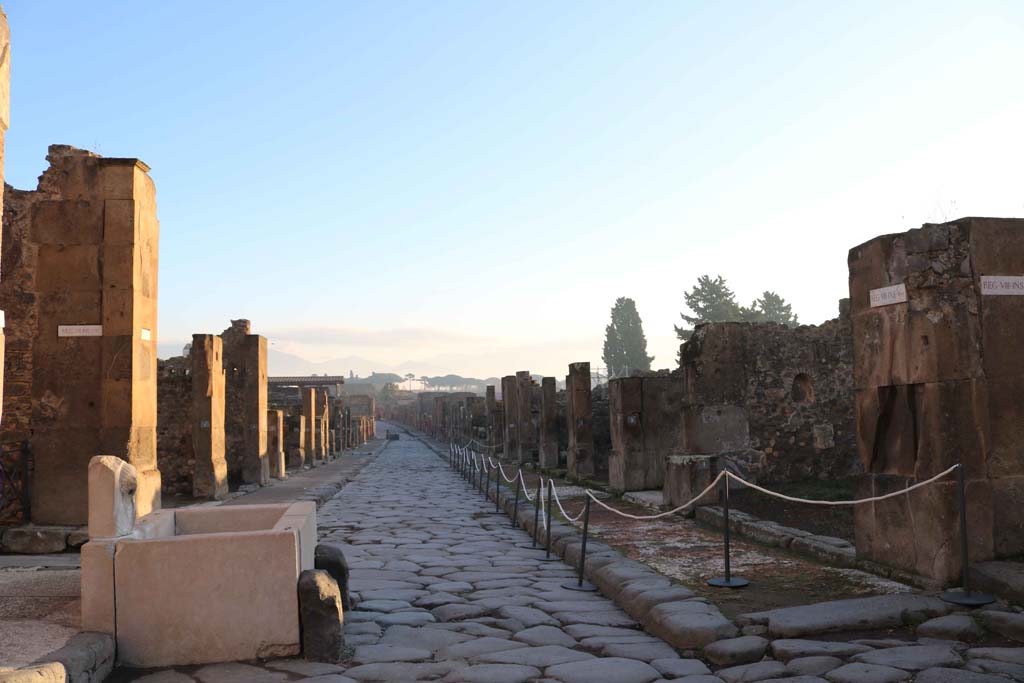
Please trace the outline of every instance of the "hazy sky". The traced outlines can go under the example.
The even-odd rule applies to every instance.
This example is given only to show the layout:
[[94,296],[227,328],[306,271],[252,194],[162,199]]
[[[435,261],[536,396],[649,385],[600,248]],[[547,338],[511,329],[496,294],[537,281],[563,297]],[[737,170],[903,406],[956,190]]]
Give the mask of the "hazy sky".
[[963,215],[1024,216],[1024,3],[618,2],[370,2],[305,0],[301,2],[5,0],[12,31],[12,115],[7,141],[6,181],[20,188],[34,187],[49,143],[67,143],[111,156],[139,157],[154,169],[161,224],[159,341],[180,343],[194,332],[219,332],[231,317],[248,317],[277,349],[316,361],[358,355],[386,368],[406,361],[479,377],[521,370],[564,376],[569,361],[598,360],[610,307],[619,295],[636,299],[657,368],[674,366],[682,295],[702,273],[723,274],[746,304],[767,287],[789,299],[805,323],[831,318],[847,289],[846,250],[874,236]]

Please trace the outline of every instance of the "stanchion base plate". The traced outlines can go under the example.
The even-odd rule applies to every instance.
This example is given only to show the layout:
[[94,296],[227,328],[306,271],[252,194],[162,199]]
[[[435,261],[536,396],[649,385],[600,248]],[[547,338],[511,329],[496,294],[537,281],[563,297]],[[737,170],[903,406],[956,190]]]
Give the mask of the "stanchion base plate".
[[583,592],[595,592],[598,590],[596,586],[589,582],[585,581],[581,584],[576,580],[570,580],[563,583],[562,587],[568,590]]
[[747,579],[739,577],[732,577],[728,579],[721,577],[707,580],[707,584],[714,587],[723,587],[736,589],[748,586],[749,582]]
[[947,603],[970,607],[975,607],[987,605],[995,602],[995,597],[990,594],[977,591],[948,591],[941,594],[940,598]]

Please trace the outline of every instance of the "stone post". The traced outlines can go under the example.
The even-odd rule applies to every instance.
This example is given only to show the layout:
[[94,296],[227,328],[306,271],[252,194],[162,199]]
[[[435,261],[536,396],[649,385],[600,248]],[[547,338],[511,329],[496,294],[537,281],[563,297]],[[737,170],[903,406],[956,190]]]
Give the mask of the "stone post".
[[539,462],[542,469],[556,469],[559,464],[559,452],[556,395],[556,381],[554,377],[543,377],[541,391]]
[[286,463],[284,441],[284,414],[282,410],[267,410],[267,439],[268,459],[270,467],[270,476],[277,479],[286,479]]
[[589,362],[570,363],[567,379],[567,390],[568,410],[567,414],[568,440],[567,468],[571,475],[578,478],[592,477],[595,473],[592,418],[591,375]]
[[191,397],[192,439],[194,459],[193,484],[193,497],[222,499],[228,492],[227,469],[225,454],[225,376],[223,365],[222,339],[218,336],[207,334],[194,334],[192,338],[191,357]]
[[499,436],[497,432],[497,415],[498,407],[496,397],[495,385],[486,385],[485,402],[485,409],[487,429],[487,445],[490,456],[496,455]]
[[515,376],[506,376],[501,379],[502,387],[502,398],[504,429],[504,435],[503,457],[514,462],[519,462],[519,445],[518,428],[519,424],[518,415],[519,400],[518,395],[518,384]]
[[319,439],[318,444],[318,452],[320,459],[326,461],[329,457],[330,453],[328,445],[329,421],[329,406],[330,400],[326,389],[321,389],[317,391],[317,410],[319,423],[318,432]]

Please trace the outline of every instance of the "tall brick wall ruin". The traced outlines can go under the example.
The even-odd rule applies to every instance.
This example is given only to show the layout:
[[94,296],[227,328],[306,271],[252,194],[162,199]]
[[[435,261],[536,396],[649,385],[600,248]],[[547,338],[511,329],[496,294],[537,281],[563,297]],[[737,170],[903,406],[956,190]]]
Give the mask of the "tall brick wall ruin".
[[[1024,299],[1024,219],[966,218],[899,234],[880,236],[849,252],[850,290],[855,345],[854,368],[859,453],[866,471],[858,496],[881,495],[933,476],[960,462],[965,468],[971,560],[1012,557],[1024,553],[1024,465],[1020,452],[1024,438],[1023,367],[1019,352]],[[962,569],[959,554],[959,517],[955,479],[949,477],[907,495],[856,507],[856,547],[861,557],[943,583],[957,580]]]
[[8,385],[4,393],[5,420],[0,430],[5,444],[28,436],[34,454],[31,511],[32,521],[49,524],[84,524],[87,510],[87,464],[95,454],[112,454],[130,461],[138,469],[137,509],[141,515],[159,506],[160,477],[156,457],[157,370],[156,363],[157,249],[159,233],[154,186],[145,164],[135,159],[107,159],[67,146],[53,145],[47,157],[50,163],[35,191],[5,190],[0,308],[6,311]]
[[723,455],[735,470],[763,482],[773,482],[850,477],[860,472],[856,454],[852,393],[852,340],[849,314],[843,305],[840,317],[817,326],[788,327],[772,323],[712,323],[698,326],[690,339],[681,346],[681,373],[683,389],[681,454]]

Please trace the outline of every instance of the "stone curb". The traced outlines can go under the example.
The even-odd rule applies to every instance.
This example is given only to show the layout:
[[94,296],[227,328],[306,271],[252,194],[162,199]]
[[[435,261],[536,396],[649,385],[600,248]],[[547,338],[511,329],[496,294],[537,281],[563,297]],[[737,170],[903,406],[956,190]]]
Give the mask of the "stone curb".
[[0,683],[102,683],[113,670],[115,661],[115,645],[113,637],[107,634],[88,632],[82,632],[74,636],[61,648],[37,660],[34,664],[11,671],[0,671]]

